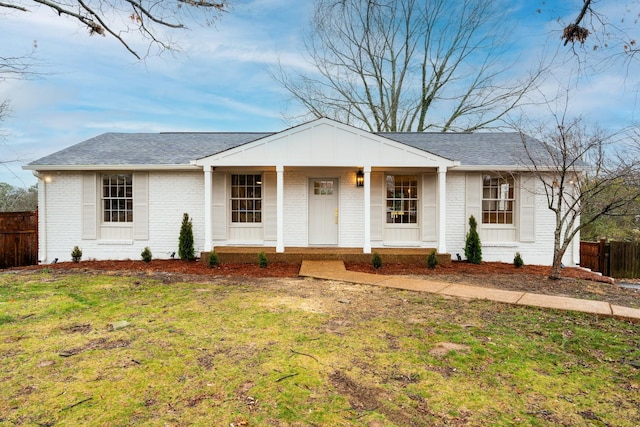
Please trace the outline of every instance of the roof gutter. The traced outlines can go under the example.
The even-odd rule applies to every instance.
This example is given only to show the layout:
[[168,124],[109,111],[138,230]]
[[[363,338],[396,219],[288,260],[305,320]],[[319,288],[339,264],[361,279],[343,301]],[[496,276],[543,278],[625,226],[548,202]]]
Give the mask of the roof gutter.
[[120,170],[125,171],[148,170],[201,170],[200,166],[193,164],[180,164],[176,165],[164,164],[128,165],[121,164],[105,165],[47,165],[29,164],[21,167],[25,170],[42,171],[79,171]]

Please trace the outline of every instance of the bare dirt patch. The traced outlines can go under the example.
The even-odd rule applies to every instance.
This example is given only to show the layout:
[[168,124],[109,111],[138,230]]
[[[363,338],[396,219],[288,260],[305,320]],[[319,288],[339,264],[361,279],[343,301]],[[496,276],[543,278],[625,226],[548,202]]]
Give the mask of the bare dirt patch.
[[[564,268],[560,280],[549,280],[550,266],[528,265],[519,268],[507,263],[484,262],[479,265],[454,261],[447,265],[439,265],[434,269],[421,266],[402,264],[385,264],[379,269],[374,269],[370,263],[345,265],[350,270],[385,275],[407,275],[453,283],[535,293],[605,301],[618,305],[640,308],[640,290],[619,287],[613,279],[579,268]],[[102,274],[122,276],[135,276],[153,278],[166,283],[185,281],[204,283],[223,278],[235,279],[256,278],[293,278],[298,276],[300,266],[296,264],[272,263],[265,268],[261,268],[256,264],[224,264],[212,269],[202,262],[175,260],[153,260],[149,263],[128,260],[116,261],[82,261],[78,263],[67,262],[47,265],[25,267],[19,270],[36,270],[46,268],[53,272],[78,272],[90,274]]]

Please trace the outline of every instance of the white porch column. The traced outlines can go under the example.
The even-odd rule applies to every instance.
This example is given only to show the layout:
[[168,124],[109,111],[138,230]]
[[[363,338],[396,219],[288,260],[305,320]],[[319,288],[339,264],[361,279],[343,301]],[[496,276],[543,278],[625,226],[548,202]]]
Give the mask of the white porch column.
[[277,165],[276,168],[277,192],[276,197],[277,209],[276,228],[277,226],[276,249],[276,253],[282,253],[285,251],[284,244],[284,165]]
[[440,166],[438,169],[438,215],[439,221],[438,244],[437,253],[447,253],[446,244],[446,228],[447,224],[446,217],[446,174],[447,170],[446,166]]
[[364,232],[363,253],[369,254],[372,250],[371,245],[371,190],[370,186],[371,180],[371,166],[365,166],[363,172],[364,170],[364,210]]
[[205,235],[204,244],[204,251],[212,251],[212,168],[209,166],[204,166],[204,231]]

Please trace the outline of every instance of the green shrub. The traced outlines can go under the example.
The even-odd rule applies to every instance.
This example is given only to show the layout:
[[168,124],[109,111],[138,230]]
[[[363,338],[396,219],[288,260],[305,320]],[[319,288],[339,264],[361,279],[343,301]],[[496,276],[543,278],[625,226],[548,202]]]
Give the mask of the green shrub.
[[192,222],[189,218],[188,213],[184,213],[180,231],[179,242],[179,247],[178,254],[180,259],[185,260],[194,260],[195,258],[194,242]]
[[265,253],[264,252],[260,252],[258,255],[258,263],[260,268],[266,268],[268,265],[268,259]]
[[83,254],[81,249],[77,246],[76,245],[73,249],[73,250],[71,253],[72,261],[77,263],[78,262],[81,260]]
[[427,265],[429,269],[435,269],[438,264],[439,264],[439,260],[436,252],[435,250],[430,253],[430,254],[427,259]]
[[516,252],[513,262],[515,267],[518,268],[522,267],[524,264],[524,262],[519,252]]
[[374,269],[379,269],[382,265],[382,259],[380,255],[376,252],[374,252],[372,258],[372,265]]
[[148,263],[149,262],[152,260],[152,253],[149,247],[145,247],[141,253],[141,256],[143,261]]
[[213,252],[210,252],[208,256],[207,263],[210,268],[218,267],[220,263],[220,260],[218,255],[216,252],[212,251]]
[[470,229],[466,236],[465,250],[465,254],[467,261],[476,264],[480,264],[482,260],[482,256],[481,243],[479,235],[477,231],[477,224],[476,220],[472,214],[469,219],[469,225]]

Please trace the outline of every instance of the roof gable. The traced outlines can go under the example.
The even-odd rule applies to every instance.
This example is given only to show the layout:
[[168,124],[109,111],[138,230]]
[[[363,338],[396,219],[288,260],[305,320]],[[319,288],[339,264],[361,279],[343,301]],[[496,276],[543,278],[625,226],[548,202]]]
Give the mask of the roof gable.
[[327,166],[349,167],[358,166],[385,167],[419,167],[423,168],[454,167],[460,170],[499,169],[519,169],[531,164],[524,150],[523,136],[538,165],[545,165],[549,154],[539,141],[519,133],[371,133],[324,117],[277,133],[214,132],[210,133],[108,133],[100,135],[32,162],[22,168],[34,170],[107,170],[164,169],[168,170],[195,169],[204,166],[214,167],[221,166],[298,166],[302,167]]
[[455,166],[457,162],[400,142],[325,118],[321,118],[259,139],[228,150],[199,159],[194,164],[204,166],[271,166],[275,165],[292,166],[351,166],[358,165],[396,167],[418,166],[422,167]]

